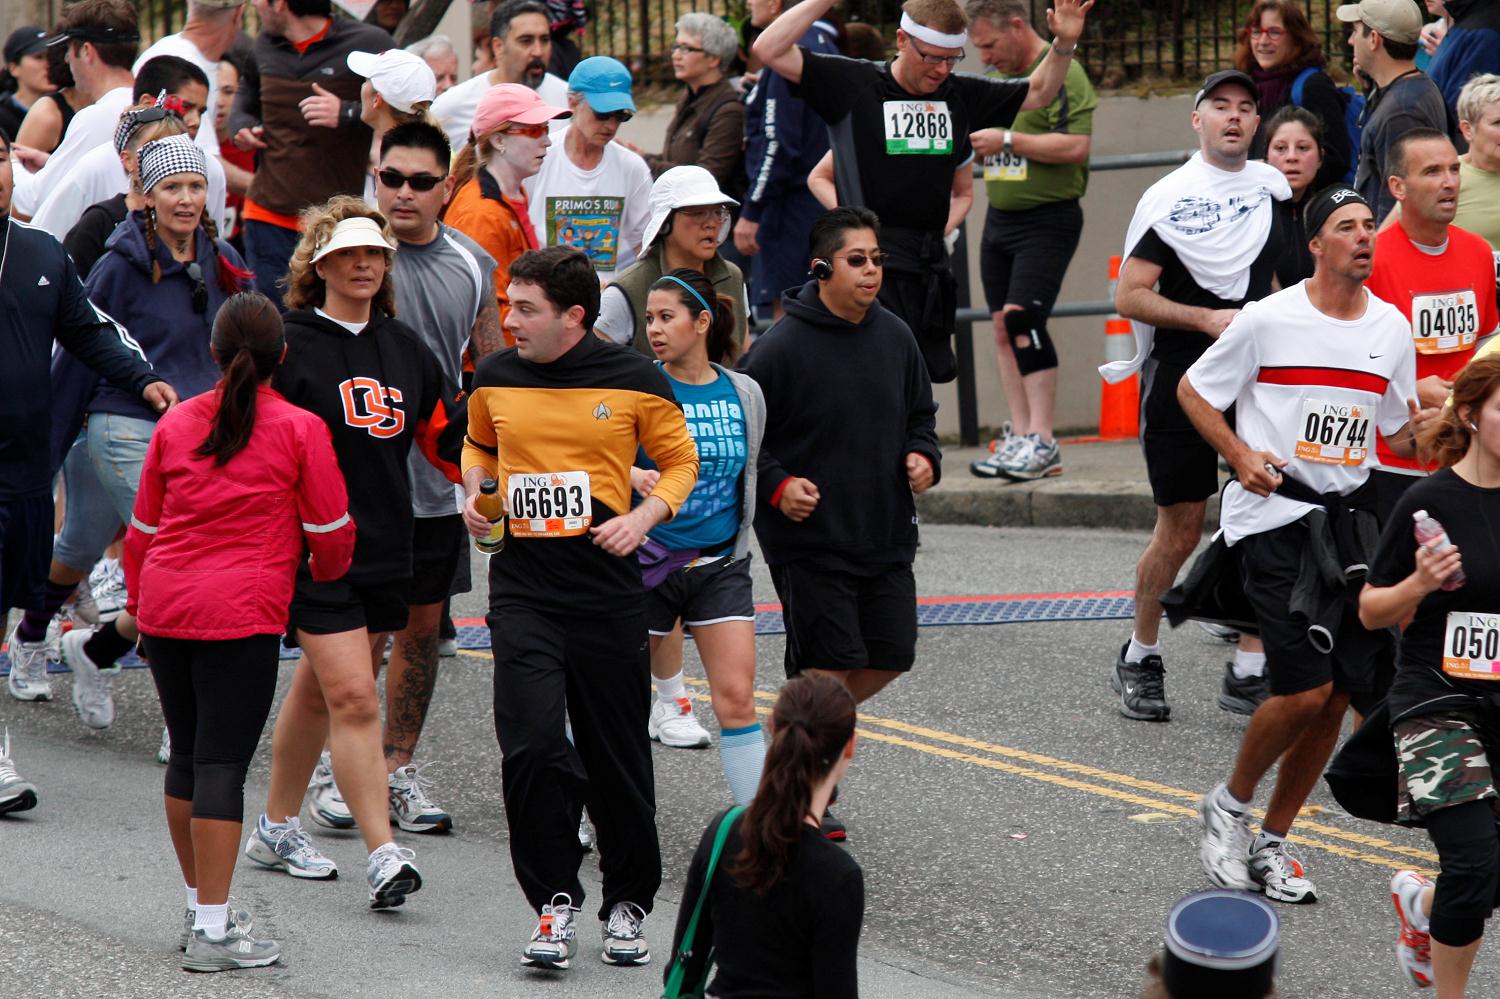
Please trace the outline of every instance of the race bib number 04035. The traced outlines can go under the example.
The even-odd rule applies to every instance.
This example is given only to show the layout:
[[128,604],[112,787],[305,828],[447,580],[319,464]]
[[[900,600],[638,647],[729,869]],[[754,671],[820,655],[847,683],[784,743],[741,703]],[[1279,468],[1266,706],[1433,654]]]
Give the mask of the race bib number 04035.
[[1437,294],[1413,295],[1411,317],[1413,338],[1417,352],[1423,354],[1442,354],[1467,350],[1476,344],[1478,333],[1477,297],[1472,288]]
[[585,534],[591,525],[592,513],[589,474],[584,471],[525,473],[510,474],[507,481],[510,533],[513,538],[570,537]]
[[953,126],[947,103],[943,101],[886,101],[883,105],[883,118],[887,153],[891,155],[907,155],[911,154],[946,155],[953,151]]
[[1486,614],[1454,611],[1447,615],[1443,650],[1442,669],[1447,674],[1461,679],[1500,680],[1500,614]]
[[1314,463],[1351,466],[1362,465],[1369,453],[1371,413],[1361,406],[1307,399],[1303,403],[1302,420],[1299,437],[1294,444],[1294,454],[1297,459]]

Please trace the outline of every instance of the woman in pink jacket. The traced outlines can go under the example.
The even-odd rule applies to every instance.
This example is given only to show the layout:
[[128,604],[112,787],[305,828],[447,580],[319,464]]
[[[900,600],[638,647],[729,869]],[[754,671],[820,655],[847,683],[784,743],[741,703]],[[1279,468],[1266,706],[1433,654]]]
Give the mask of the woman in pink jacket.
[[150,442],[126,542],[125,563],[130,613],[136,615],[171,738],[171,753],[165,780],[165,807],[171,839],[186,883],[187,907],[182,938],[185,970],[215,971],[268,965],[279,958],[279,944],[253,936],[249,914],[228,912],[228,892],[242,825],[244,779],[274,698],[280,645],[298,564],[310,548],[312,578],[324,580],[342,577],[350,563],[356,535],[328,428],[321,419],[289,403],[268,385],[285,352],[283,324],[272,301],[255,292],[230,297],[214,320],[210,349],[223,374],[216,388],[175,407],[159,422]]

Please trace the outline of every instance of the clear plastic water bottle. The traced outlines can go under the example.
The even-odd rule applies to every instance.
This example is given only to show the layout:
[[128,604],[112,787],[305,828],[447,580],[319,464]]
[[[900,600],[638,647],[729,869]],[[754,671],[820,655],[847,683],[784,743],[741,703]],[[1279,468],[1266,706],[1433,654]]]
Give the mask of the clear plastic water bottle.
[[[1451,543],[1444,527],[1424,509],[1413,512],[1414,530],[1416,541],[1430,552],[1435,554],[1443,551],[1449,547]],[[1461,568],[1441,584],[1441,589],[1445,591],[1457,590],[1465,584],[1466,579]]]

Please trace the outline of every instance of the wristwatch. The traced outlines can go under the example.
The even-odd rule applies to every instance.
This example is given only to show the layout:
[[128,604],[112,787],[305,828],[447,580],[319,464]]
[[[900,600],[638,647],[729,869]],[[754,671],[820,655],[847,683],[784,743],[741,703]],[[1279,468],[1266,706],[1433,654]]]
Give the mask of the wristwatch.
[[1004,154],[1009,155],[1013,154],[1013,132],[1009,128],[1003,131],[1002,142],[1002,150]]

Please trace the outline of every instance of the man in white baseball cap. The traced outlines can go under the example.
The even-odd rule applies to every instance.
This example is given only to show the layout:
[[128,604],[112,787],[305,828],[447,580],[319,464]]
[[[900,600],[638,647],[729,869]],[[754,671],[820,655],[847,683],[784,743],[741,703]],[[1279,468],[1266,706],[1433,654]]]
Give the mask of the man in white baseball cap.
[[423,120],[437,93],[437,79],[431,67],[420,57],[401,49],[389,49],[379,53],[351,51],[346,59],[349,70],[366,79],[360,90],[360,120],[371,128],[373,135],[363,193],[364,200],[372,207],[377,206],[377,188],[375,175],[378,170],[382,137],[390,130],[400,125]]

